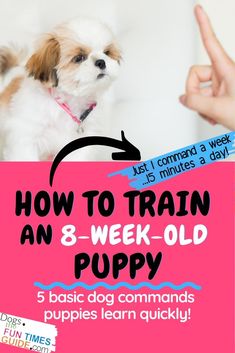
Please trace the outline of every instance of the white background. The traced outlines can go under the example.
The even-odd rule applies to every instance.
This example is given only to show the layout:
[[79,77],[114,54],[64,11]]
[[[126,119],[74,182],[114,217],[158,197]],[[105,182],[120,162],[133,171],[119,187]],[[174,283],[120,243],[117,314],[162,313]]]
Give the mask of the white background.
[[[62,1],[54,0],[9,0],[1,2],[0,21],[0,44],[5,44],[9,41],[25,44],[30,43],[39,33],[50,30],[54,25],[76,16],[86,15],[100,18],[110,26],[118,36],[123,52],[123,59],[121,74],[113,89],[115,101],[112,115],[110,116],[111,126],[110,136],[119,137],[122,129],[126,132],[126,136],[142,151],[142,159],[150,158],[162,153],[190,144],[207,137],[220,134],[225,131],[220,127],[211,127],[206,123],[202,123],[196,114],[187,110],[178,103],[178,96],[184,92],[185,79],[190,66],[197,63],[207,63],[207,58],[201,45],[193,14],[194,0],[167,1],[163,0],[69,0]],[[231,0],[220,2],[213,0],[205,0],[200,2],[205,5],[214,23],[216,32],[231,54],[235,50],[235,26],[234,22],[235,2]]]

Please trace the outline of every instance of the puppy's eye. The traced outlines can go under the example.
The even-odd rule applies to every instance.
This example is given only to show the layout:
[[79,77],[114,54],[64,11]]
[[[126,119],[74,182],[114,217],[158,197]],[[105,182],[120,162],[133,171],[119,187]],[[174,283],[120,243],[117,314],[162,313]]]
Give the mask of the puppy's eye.
[[112,45],[108,46],[104,51],[104,54],[111,58],[111,59],[116,60],[120,65],[121,56],[120,51],[116,46]]
[[79,55],[75,56],[72,60],[73,63],[80,63],[86,60],[86,56],[84,55]]

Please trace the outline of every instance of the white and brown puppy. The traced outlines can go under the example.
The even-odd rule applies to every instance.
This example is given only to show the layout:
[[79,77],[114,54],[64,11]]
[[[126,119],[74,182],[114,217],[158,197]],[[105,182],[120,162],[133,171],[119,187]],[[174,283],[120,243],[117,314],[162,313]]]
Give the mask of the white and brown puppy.
[[[33,55],[24,61],[24,56],[21,51],[10,48],[0,48],[0,75],[2,79],[0,97],[0,131],[2,146],[2,159],[10,161],[33,161],[46,160],[57,153],[66,144],[72,140],[85,135],[100,134],[99,117],[103,115],[102,95],[118,75],[121,56],[112,32],[103,24],[93,19],[78,18],[57,27],[52,33],[44,36]],[[73,155],[72,160],[91,160],[96,158],[90,154],[90,150],[86,148]]]

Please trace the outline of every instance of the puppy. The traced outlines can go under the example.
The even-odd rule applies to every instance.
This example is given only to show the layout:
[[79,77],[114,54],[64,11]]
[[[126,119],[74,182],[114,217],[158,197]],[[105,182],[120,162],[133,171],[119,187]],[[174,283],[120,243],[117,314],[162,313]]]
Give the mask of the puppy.
[[[104,24],[92,19],[78,18],[59,26],[51,33],[44,36],[38,44],[35,52],[29,57],[16,48],[6,47],[0,48],[0,75],[2,79],[0,97],[0,131],[2,147],[2,159],[9,161],[36,161],[47,160],[57,154],[64,145],[77,138],[88,135],[100,134],[99,120],[103,113],[102,96],[112,82],[118,75],[121,55],[113,34]],[[87,148],[75,152],[72,156],[72,160],[96,160],[95,155]]]

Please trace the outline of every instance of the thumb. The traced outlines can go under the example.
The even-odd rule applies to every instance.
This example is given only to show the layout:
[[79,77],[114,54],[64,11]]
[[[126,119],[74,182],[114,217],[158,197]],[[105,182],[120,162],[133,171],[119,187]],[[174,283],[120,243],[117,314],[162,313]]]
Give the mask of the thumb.
[[198,94],[188,94],[180,97],[180,102],[185,106],[190,109],[195,111],[204,116],[211,119],[217,123],[221,124],[231,130],[235,130],[235,99],[230,97],[211,97],[205,96]]
[[205,96],[198,94],[188,94],[180,97],[180,102],[185,106],[188,108],[208,117],[209,118],[215,118],[216,110],[216,101],[217,99],[215,97],[211,97]]

